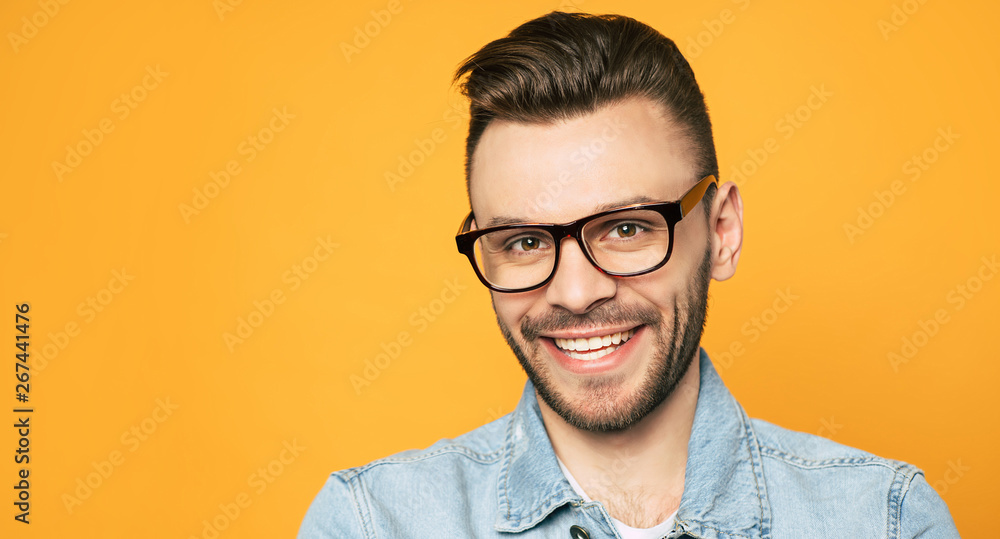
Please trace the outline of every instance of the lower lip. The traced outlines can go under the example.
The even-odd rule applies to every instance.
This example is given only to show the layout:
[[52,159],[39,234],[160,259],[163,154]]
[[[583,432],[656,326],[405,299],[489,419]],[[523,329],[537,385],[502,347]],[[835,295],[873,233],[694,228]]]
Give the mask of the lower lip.
[[593,360],[582,360],[571,357],[558,348],[552,338],[542,338],[543,345],[556,360],[562,368],[574,374],[587,375],[603,374],[614,370],[627,361],[636,345],[635,342],[643,336],[645,331],[645,326],[640,326],[629,340],[618,347],[615,351]]

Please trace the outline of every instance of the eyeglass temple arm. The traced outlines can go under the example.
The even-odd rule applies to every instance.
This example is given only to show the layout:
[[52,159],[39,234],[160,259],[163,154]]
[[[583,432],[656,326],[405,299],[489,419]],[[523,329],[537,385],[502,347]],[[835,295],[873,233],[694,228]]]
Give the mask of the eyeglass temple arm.
[[681,207],[682,217],[687,215],[702,199],[707,191],[710,185],[715,184],[718,188],[716,176],[710,175],[704,178],[683,196],[680,202]]
[[[709,175],[704,178],[683,196],[680,202],[682,215],[685,216],[700,202],[708,188],[713,183],[717,185],[717,180],[714,175]],[[471,228],[471,222],[475,219],[471,211],[463,221],[457,233],[457,236],[469,231]]]
[[474,214],[470,211],[467,217],[463,220],[462,224],[459,229],[457,235],[459,235],[464,233],[470,231],[471,227],[471,223],[474,219]]

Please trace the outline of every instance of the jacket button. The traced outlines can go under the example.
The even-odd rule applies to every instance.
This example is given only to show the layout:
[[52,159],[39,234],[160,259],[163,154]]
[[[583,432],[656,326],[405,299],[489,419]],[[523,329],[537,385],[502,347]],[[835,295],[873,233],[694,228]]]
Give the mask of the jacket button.
[[589,534],[587,530],[580,526],[574,525],[570,527],[570,535],[572,539],[589,539]]

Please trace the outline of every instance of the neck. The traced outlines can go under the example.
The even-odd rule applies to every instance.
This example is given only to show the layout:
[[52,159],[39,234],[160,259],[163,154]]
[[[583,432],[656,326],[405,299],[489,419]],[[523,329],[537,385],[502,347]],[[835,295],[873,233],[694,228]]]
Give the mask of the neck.
[[674,392],[649,414],[627,430],[615,432],[595,432],[583,431],[568,424],[542,400],[538,399],[543,421],[556,454],[591,499],[602,502],[612,516],[630,526],[642,528],[652,527],[664,520],[678,508],[683,490],[688,446],[697,400],[700,374],[699,361],[696,355]]

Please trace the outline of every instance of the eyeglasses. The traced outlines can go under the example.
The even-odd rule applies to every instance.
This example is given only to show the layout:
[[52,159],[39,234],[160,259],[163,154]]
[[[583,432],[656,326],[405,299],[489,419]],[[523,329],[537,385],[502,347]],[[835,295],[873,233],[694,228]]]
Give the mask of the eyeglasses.
[[678,201],[634,204],[602,212],[565,224],[524,223],[470,230],[475,216],[471,212],[464,220],[456,239],[459,252],[467,256],[481,282],[491,290],[507,293],[524,292],[542,287],[552,279],[558,266],[561,241],[567,237],[575,238],[587,259],[603,273],[614,276],[637,276],[657,270],[667,263],[672,251],[674,226],[700,202],[711,185],[719,186],[716,177],[710,174],[702,179]]

